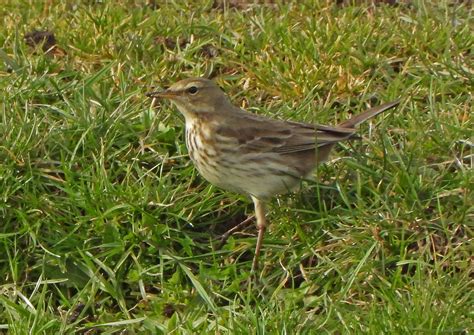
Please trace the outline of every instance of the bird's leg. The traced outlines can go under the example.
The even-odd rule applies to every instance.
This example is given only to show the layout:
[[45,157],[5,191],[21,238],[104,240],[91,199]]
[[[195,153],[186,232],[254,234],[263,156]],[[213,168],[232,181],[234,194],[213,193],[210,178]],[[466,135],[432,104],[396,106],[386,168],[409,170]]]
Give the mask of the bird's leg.
[[258,267],[258,260],[260,252],[261,247],[263,242],[264,235],[266,228],[265,206],[264,202],[254,197],[251,197],[254,203],[255,209],[256,223],[258,231],[258,234],[256,247],[252,267],[252,272],[255,273]]
[[243,221],[234,227],[230,229],[223,234],[220,239],[220,242],[216,249],[218,250],[222,248],[227,241],[230,236],[237,231],[244,229],[253,220],[255,216],[249,216]]

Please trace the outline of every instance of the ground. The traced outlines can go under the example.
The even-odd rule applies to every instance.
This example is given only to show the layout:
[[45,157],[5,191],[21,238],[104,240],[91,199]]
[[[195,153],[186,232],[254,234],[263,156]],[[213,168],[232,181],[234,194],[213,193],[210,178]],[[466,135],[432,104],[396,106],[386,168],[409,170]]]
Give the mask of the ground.
[[[56,1],[33,2],[6,0],[0,10],[4,22],[0,30],[0,333],[18,334],[169,334],[323,333],[418,334],[466,334],[473,331],[473,150],[472,91],[474,74],[472,5],[468,2],[388,1],[375,3],[360,1],[267,1],[260,4],[214,1],[181,4],[177,1]],[[252,226],[232,237],[218,250],[219,235],[253,213],[247,197],[220,190],[206,182],[192,167],[185,148],[182,117],[169,103],[153,103],[143,94],[190,76],[213,77],[235,103],[253,112],[282,119],[335,124],[373,105],[401,97],[401,106],[360,126],[362,140],[339,145],[329,162],[314,173],[315,180],[303,182],[301,191],[274,199],[269,205],[270,228],[265,237],[258,279],[249,278],[257,231]]]

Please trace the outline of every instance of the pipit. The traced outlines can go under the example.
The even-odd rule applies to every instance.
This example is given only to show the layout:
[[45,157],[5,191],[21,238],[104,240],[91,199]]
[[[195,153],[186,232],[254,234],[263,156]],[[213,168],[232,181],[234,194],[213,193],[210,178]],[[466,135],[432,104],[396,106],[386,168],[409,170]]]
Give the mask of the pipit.
[[326,161],[333,146],[339,141],[357,138],[355,127],[364,121],[398,105],[399,101],[390,102],[370,109],[347,120],[335,127],[322,125],[279,120],[253,114],[233,105],[225,94],[213,81],[202,78],[191,78],[176,82],[166,90],[147,93],[148,97],[170,99],[185,117],[186,143],[190,157],[200,174],[211,183],[221,188],[250,196],[254,204],[258,234],[252,267],[253,273],[257,269],[259,256],[267,223],[265,212],[265,203],[274,196],[290,191],[300,185],[301,180],[307,177],[319,163]]

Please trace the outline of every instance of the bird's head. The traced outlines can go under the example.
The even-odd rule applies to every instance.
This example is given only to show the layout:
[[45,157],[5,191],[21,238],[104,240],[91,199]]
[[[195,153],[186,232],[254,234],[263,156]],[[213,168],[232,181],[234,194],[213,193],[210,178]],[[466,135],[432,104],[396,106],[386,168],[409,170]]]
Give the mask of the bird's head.
[[222,90],[211,80],[203,78],[191,78],[178,81],[165,90],[152,92],[145,94],[149,97],[154,98],[161,98],[168,99],[175,104],[181,113],[186,117],[203,113],[222,113],[230,103]]

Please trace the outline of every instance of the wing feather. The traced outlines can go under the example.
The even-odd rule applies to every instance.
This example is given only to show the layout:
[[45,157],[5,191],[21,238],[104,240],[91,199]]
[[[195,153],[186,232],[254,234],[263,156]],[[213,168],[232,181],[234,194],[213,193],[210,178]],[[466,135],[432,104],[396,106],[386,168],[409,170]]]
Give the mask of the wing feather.
[[235,122],[224,125],[220,125],[215,131],[218,135],[228,138],[232,138],[235,145],[239,147],[239,151],[244,152],[271,152],[287,154],[311,150],[316,150],[316,148],[350,138],[354,135],[355,129],[351,128],[334,127],[321,125],[312,125],[304,123],[288,121],[283,121],[264,118],[254,114],[245,113],[239,115]]
[[311,150],[333,144],[343,140],[358,138],[355,127],[362,122],[386,110],[393,108],[399,104],[399,100],[379,106],[375,107],[344,122],[337,126],[330,126],[272,119],[262,116],[250,113],[238,108],[232,111],[233,119],[227,114],[225,124],[220,123],[215,130],[218,135],[224,137],[234,145],[242,152],[271,152],[285,154],[297,153]]

